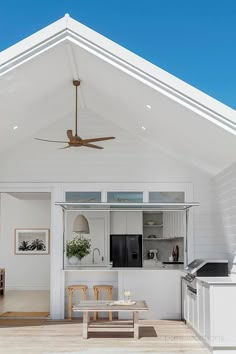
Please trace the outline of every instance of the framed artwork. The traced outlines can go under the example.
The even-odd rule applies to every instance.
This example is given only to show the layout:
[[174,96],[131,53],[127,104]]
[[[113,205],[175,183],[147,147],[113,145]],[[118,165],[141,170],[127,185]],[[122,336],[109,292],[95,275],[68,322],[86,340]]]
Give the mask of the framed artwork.
[[15,254],[18,255],[45,255],[49,254],[50,238],[50,230],[48,229],[15,229]]

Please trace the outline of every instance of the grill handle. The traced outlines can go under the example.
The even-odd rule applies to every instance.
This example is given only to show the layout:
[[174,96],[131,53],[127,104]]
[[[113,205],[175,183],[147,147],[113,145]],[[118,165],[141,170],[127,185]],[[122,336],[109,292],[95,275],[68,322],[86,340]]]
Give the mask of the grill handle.
[[194,288],[189,285],[187,285],[187,288],[189,292],[195,295],[197,295],[197,289]]

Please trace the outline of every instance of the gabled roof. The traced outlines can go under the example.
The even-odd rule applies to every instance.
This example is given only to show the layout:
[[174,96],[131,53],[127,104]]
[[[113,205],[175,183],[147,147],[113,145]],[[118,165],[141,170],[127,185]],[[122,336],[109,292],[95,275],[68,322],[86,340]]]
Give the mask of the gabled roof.
[[[68,120],[68,116],[73,112],[72,79],[81,79],[80,108],[88,112],[97,114],[92,125],[100,126],[99,117],[141,139],[145,142],[174,156],[214,174],[235,161],[236,136],[236,115],[235,111],[131,52],[65,15],[65,17],[0,53],[0,117],[0,152],[8,148],[12,133],[12,125],[25,125],[19,138],[14,137],[15,142],[47,133],[47,128],[63,119]],[[146,126],[145,133],[140,127]],[[151,110],[145,106],[150,104]],[[90,130],[88,125],[86,135]]]

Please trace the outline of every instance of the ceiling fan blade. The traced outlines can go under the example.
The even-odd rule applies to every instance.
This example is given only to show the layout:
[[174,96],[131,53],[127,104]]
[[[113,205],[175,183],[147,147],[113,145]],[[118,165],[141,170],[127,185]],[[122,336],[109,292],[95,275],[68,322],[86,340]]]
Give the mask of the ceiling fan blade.
[[84,143],[88,143],[92,142],[103,141],[108,140],[115,139],[115,137],[102,137],[98,138],[84,139],[82,139],[83,144]]
[[73,136],[73,134],[72,130],[67,130],[67,136],[70,140]]
[[86,143],[87,144],[82,144],[81,146],[93,148],[98,149],[105,149],[103,147],[92,144]]
[[58,148],[61,149],[66,149],[72,147],[69,145],[66,146],[62,148]]
[[62,141],[50,140],[37,138],[33,138],[36,140],[48,142],[62,143],[66,144],[64,143],[68,143],[68,141]]

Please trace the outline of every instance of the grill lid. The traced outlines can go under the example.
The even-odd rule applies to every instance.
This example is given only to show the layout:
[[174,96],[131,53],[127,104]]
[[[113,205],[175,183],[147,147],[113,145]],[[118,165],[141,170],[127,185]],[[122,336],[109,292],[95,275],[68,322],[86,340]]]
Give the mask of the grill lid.
[[228,261],[224,260],[213,260],[195,259],[195,260],[185,267],[185,269],[189,274],[194,275],[196,274],[198,270],[202,268],[205,264],[210,263],[228,263]]
[[185,269],[188,273],[193,274],[207,262],[202,259],[196,259],[193,261],[185,267]]

